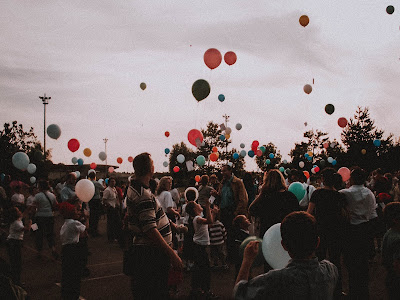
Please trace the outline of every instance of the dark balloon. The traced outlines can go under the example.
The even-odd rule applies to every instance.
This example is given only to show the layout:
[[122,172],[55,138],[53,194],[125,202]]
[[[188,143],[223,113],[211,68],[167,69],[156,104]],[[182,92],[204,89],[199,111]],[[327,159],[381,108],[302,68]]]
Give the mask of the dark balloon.
[[192,89],[192,93],[196,100],[199,101],[203,100],[203,99],[207,98],[210,93],[210,87],[209,83],[206,80],[200,79],[193,83]]
[[327,104],[325,107],[325,112],[330,115],[334,113],[335,109],[334,105],[330,104]]

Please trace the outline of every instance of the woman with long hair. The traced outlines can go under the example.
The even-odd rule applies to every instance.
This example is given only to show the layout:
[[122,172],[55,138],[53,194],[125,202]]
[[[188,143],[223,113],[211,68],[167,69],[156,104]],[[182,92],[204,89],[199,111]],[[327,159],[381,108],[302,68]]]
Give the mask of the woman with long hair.
[[164,212],[168,217],[168,218],[174,222],[175,222],[176,218],[180,216],[178,211],[175,209],[177,208],[176,204],[173,200],[171,193],[169,192],[172,186],[172,177],[168,176],[165,176],[161,178],[156,191],[156,197],[158,200]]

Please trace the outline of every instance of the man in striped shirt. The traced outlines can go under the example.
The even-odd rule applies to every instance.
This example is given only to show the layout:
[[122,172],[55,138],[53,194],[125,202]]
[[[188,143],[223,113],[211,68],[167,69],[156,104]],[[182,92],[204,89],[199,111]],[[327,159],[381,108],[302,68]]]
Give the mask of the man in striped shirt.
[[174,269],[182,269],[182,261],[172,248],[172,237],[171,228],[167,217],[151,192],[149,188],[149,182],[154,173],[154,165],[149,153],[142,153],[134,158],[133,165],[135,172],[135,178],[132,182],[127,192],[127,201],[128,223],[129,228],[134,234],[132,255],[135,267],[132,271],[131,286],[134,299],[168,299],[168,273],[171,264]]

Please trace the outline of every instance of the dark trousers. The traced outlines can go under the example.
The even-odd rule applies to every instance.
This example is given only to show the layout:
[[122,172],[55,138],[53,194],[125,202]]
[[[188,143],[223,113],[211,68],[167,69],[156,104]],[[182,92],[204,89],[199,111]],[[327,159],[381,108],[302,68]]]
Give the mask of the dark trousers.
[[119,207],[112,208],[111,206],[107,208],[107,236],[109,241],[116,239],[120,240],[122,226],[120,214]]
[[134,264],[133,274],[131,277],[131,288],[134,299],[168,299],[168,274],[170,266],[170,261],[168,256],[159,248],[147,246],[139,246],[133,245],[131,253],[134,257]]
[[74,300],[79,299],[80,291],[82,268],[82,246],[78,244],[67,244],[62,247],[62,275],[61,284],[62,286],[61,291],[61,295],[63,300]]
[[22,269],[22,259],[21,252],[22,244],[22,240],[10,239],[8,240],[7,241],[7,249],[10,261],[11,272],[12,276],[13,282],[18,285],[20,284],[20,277]]
[[191,282],[192,290],[201,289],[206,292],[210,291],[211,275],[209,259],[207,252],[207,246],[205,246],[194,243],[194,266],[192,274],[192,278]]
[[102,209],[102,205],[100,199],[93,199],[89,201],[90,214],[89,219],[89,229],[90,233],[94,234],[93,233],[97,234],[98,232],[98,226],[99,220],[101,216]]
[[367,222],[357,225],[350,225],[348,233],[346,236],[346,241],[344,244],[344,254],[345,262],[349,275],[349,293],[350,299],[368,299],[369,295],[368,284],[369,278],[368,274],[369,270],[368,260],[369,256],[369,247],[371,232],[370,224]]
[[48,243],[48,245],[51,249],[55,244],[54,239],[54,217],[36,217],[36,221],[38,228],[38,229],[35,236],[36,240],[36,247],[38,251],[41,251],[43,247],[43,239],[45,236]]
[[235,246],[233,233],[232,229],[233,225],[234,213],[234,209],[232,208],[224,208],[220,210],[221,214],[221,221],[223,224],[226,230],[227,234],[226,246],[227,250],[227,256],[228,260],[232,262],[233,260],[235,250]]
[[84,270],[86,268],[88,261],[88,255],[89,251],[88,246],[88,237],[80,237],[79,240],[78,244],[81,249],[82,266],[82,270]]

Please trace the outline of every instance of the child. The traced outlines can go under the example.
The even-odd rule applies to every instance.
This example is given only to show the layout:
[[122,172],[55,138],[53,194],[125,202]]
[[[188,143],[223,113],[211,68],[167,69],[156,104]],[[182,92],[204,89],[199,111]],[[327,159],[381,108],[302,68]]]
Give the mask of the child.
[[75,219],[79,218],[77,207],[67,202],[65,202],[60,205],[59,211],[65,220],[60,232],[60,237],[62,244],[62,277],[61,281],[62,287],[61,293],[62,299],[79,299],[82,268],[83,262],[82,247],[78,244],[80,235],[82,233],[86,230],[86,226]]
[[210,239],[208,231],[208,224],[213,224],[213,218],[210,209],[210,202],[207,201],[205,206],[207,219],[201,217],[203,210],[202,206],[192,201],[189,201],[186,207],[186,211],[193,220],[194,234],[193,239],[194,243],[193,247],[194,253],[194,269],[192,275],[191,288],[192,286],[191,297],[201,297],[204,295],[209,299],[217,298],[210,290],[211,276],[209,260],[207,252],[207,246],[210,245]]
[[382,247],[382,260],[383,264],[387,270],[386,282],[386,286],[388,293],[390,299],[398,299],[400,292],[400,223],[400,202],[393,202],[386,205],[383,212],[385,221],[389,229],[385,234],[383,238]]
[[228,265],[226,263],[225,243],[227,234],[224,226],[219,220],[219,208],[215,208],[210,212],[212,213],[214,222],[210,224],[208,229],[210,238],[210,256],[213,263],[213,267],[216,268],[218,267],[218,261],[221,261],[222,267],[226,270],[228,269]]
[[10,259],[10,263],[13,282],[17,285],[21,285],[20,278],[22,267],[22,260],[21,253],[22,243],[24,235],[24,231],[29,231],[32,223],[30,219],[24,227],[22,220],[23,215],[17,207],[14,207],[9,209],[10,227],[9,235],[7,239],[8,248],[8,252]]
[[194,234],[193,219],[189,215],[186,210],[187,203],[187,202],[191,201],[195,202],[198,197],[198,192],[196,188],[190,187],[185,190],[184,195],[186,203],[182,205],[182,211],[183,221],[184,225],[188,227],[188,232],[184,235],[183,248],[183,256],[186,261],[186,271],[190,271],[194,264],[193,261],[194,256],[193,251],[194,244],[193,239]]
[[233,232],[234,244],[235,248],[233,253],[233,263],[235,263],[235,271],[236,269],[235,277],[237,276],[240,268],[241,262],[240,256],[239,253],[239,248],[242,242],[248,237],[249,237],[249,227],[251,223],[248,218],[244,215],[239,215],[234,218],[233,223]]

